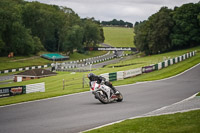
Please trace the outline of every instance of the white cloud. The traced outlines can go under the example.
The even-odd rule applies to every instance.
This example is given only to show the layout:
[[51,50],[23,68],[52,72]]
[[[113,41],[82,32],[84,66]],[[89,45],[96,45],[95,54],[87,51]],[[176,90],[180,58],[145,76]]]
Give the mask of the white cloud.
[[[37,0],[37,1],[48,4],[53,4],[61,6],[65,6],[73,9],[79,16],[83,18],[86,17],[93,17],[98,20],[104,21],[105,20],[120,19],[134,23],[134,22],[138,21],[142,21],[146,19],[150,16],[158,11],[161,7],[166,6],[170,8],[174,8],[176,6],[180,6],[183,4],[191,2],[196,3],[200,0]],[[29,1],[34,1],[32,0],[26,0]]]

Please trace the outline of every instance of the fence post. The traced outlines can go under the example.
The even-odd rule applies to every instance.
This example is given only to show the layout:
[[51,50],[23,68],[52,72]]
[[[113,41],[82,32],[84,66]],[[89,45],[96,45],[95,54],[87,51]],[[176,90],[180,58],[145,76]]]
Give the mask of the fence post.
[[85,76],[83,75],[82,81],[83,80],[82,84],[82,88],[84,88]]
[[65,88],[65,80],[63,78],[63,91]]

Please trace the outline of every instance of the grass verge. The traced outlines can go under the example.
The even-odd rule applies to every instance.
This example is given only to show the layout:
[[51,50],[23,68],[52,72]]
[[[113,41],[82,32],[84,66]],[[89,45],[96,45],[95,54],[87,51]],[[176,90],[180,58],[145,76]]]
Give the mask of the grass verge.
[[175,133],[199,133],[200,131],[200,125],[199,127],[200,119],[200,110],[195,110],[197,111],[193,111],[182,113],[178,113],[169,115],[165,115],[150,117],[139,118],[130,120],[126,120],[120,123],[115,124],[110,126],[106,126],[106,127],[94,130],[87,132],[88,133],[104,133],[102,132],[111,133],[170,133],[168,132]]

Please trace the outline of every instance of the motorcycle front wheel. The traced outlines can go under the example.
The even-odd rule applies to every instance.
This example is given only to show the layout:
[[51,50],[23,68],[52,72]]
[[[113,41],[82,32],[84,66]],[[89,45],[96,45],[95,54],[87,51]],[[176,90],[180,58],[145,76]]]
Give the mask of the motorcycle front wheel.
[[106,93],[102,91],[104,93],[102,94],[99,92],[96,93],[96,96],[101,103],[105,104],[109,103],[108,97],[107,97]]

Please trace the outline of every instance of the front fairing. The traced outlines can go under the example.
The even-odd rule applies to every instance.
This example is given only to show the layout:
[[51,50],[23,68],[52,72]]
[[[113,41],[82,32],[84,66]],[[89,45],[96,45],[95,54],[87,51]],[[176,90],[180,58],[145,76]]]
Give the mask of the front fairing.
[[97,91],[101,91],[105,92],[109,99],[110,99],[110,91],[111,89],[107,86],[103,84],[103,85],[98,84],[97,81],[93,81],[89,84],[91,84],[90,87],[90,91],[92,91],[93,95],[94,93],[94,96]]
[[90,91],[94,92],[98,90],[99,90],[99,86],[101,86],[96,82],[98,81],[92,81],[90,84]]

